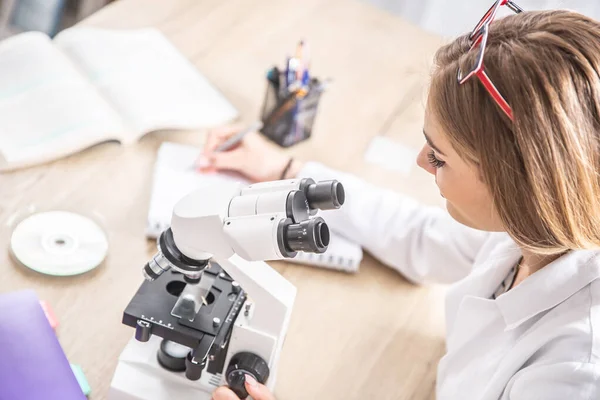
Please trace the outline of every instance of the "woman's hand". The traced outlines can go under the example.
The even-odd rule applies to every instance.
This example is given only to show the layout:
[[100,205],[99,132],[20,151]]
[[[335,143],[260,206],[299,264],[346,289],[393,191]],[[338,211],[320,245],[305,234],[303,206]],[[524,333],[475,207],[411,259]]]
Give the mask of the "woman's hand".
[[[248,375],[245,375],[245,386],[248,393],[251,396],[253,400],[275,400],[274,396],[270,392],[267,387],[257,382],[255,379]],[[212,400],[240,400],[238,396],[234,394],[231,390],[226,387],[219,387],[213,394]]]
[[[204,172],[223,170],[238,172],[255,182],[278,180],[282,178],[282,174],[291,158],[285,154],[257,132],[248,133],[239,144],[230,150],[222,152],[214,152],[215,148],[240,131],[238,126],[230,126],[209,132],[203,154],[205,164],[199,169]],[[294,159],[284,178],[295,177],[301,168],[302,164]]]

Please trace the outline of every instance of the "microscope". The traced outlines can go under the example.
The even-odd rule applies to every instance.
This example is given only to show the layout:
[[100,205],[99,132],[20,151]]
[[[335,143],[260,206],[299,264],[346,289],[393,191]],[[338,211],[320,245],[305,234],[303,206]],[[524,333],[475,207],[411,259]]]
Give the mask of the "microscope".
[[271,389],[275,386],[278,364],[287,332],[297,289],[264,261],[295,257],[298,252],[324,253],[329,243],[329,230],[324,218],[317,216],[318,210],[338,209],[343,205],[345,196],[343,185],[336,180],[316,182],[309,177],[252,184],[202,188],[183,197],[174,207],[170,227],[159,236],[156,253],[143,269],[145,279],[124,311],[122,323],[135,329],[135,334],[121,353],[111,384],[109,400],[211,400],[212,392],[219,386],[226,385],[242,399],[248,398],[244,384],[246,373]]

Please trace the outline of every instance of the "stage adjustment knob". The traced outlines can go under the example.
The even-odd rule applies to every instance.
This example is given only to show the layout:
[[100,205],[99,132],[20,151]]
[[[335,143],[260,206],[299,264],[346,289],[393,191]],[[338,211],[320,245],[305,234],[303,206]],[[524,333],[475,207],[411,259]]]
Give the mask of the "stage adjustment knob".
[[242,352],[234,355],[230,361],[226,373],[226,378],[229,388],[241,399],[246,399],[248,394],[245,388],[245,374],[249,374],[259,382],[264,384],[267,380],[269,375],[269,368],[267,363],[260,357],[253,353],[247,352]]
[[206,365],[206,359],[198,362],[193,361],[192,351],[187,356],[185,362],[186,367],[185,374],[186,378],[193,381],[196,381],[200,379],[204,368]]
[[143,320],[139,320],[138,319],[136,328],[135,337],[138,341],[143,342],[148,342],[151,336],[152,325],[148,322]]

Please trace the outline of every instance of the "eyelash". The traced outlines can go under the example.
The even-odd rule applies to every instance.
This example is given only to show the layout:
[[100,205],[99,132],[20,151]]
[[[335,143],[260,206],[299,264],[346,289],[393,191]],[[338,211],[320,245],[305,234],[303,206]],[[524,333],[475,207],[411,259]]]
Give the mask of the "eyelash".
[[431,151],[427,154],[428,160],[428,161],[435,169],[440,168],[444,166],[445,164],[445,162],[436,158],[434,153],[435,152]]

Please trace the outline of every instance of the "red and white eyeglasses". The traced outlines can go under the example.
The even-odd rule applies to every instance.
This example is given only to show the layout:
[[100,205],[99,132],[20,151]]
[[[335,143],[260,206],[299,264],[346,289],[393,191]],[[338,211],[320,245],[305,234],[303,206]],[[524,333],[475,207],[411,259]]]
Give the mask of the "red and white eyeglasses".
[[479,51],[475,64],[467,75],[463,77],[463,74],[459,65],[457,77],[459,84],[463,84],[473,76],[477,76],[486,89],[495,101],[508,117],[513,121],[512,109],[489,78],[484,69],[483,60],[489,32],[489,26],[496,16],[498,10],[501,6],[506,5],[517,14],[524,11],[511,0],[497,0],[484,15],[472,32],[469,37],[471,45],[469,52],[474,51]]

